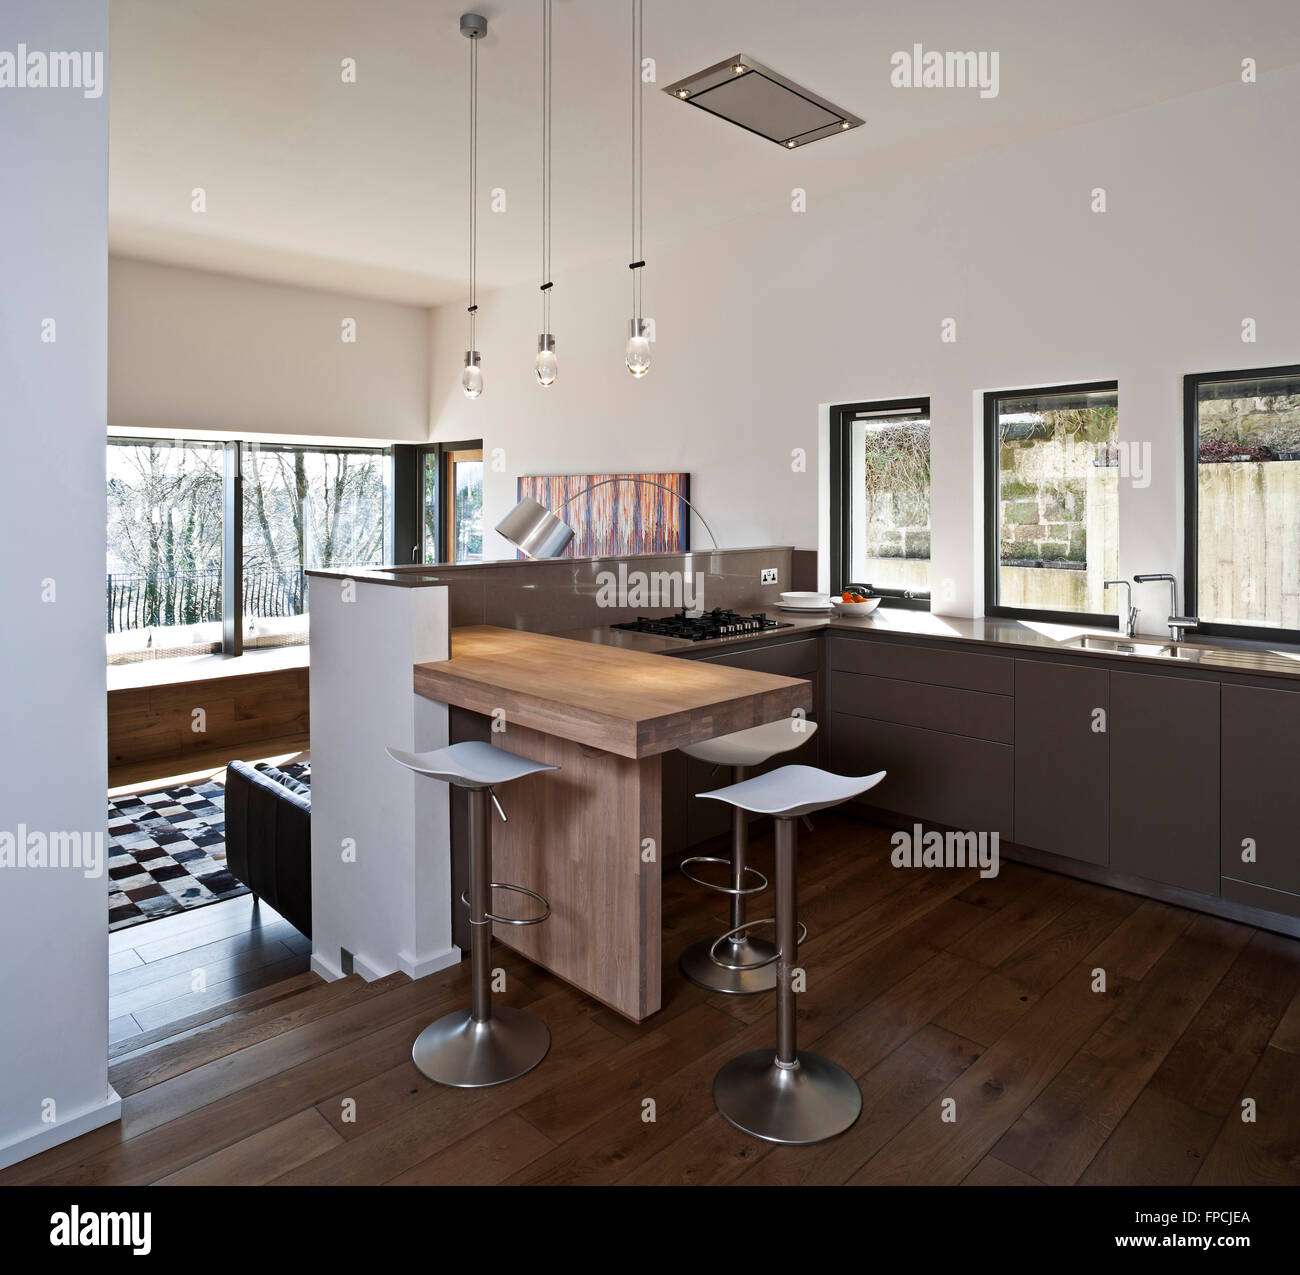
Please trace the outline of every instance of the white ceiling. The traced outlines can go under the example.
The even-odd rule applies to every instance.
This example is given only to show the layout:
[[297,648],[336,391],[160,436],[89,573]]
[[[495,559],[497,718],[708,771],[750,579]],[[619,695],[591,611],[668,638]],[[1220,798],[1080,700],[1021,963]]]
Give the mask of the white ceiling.
[[[535,279],[539,271],[540,0],[112,0],[110,245],[117,254],[426,305],[461,299],[466,269],[468,42],[457,33],[461,10],[472,6],[490,19],[480,58],[480,289]],[[644,0],[645,54],[656,59],[659,84],[645,91],[647,261],[694,226],[789,203],[791,187],[805,187],[811,200],[838,187],[884,188],[902,172],[1240,79],[1241,58],[1256,57],[1261,72],[1300,61],[1300,25],[1293,0]],[[554,0],[553,272],[560,287],[565,266],[629,253],[630,3],[626,0]],[[742,51],[868,121],[860,128],[791,153],[663,95],[658,87]],[[901,90],[889,86],[890,54],[917,43],[938,50],[996,50],[1000,56],[1000,95],[984,101],[972,90]],[[486,202],[493,186],[506,190],[507,212],[490,214]],[[189,193],[198,185],[207,191],[207,212],[192,213]],[[356,58],[357,84],[341,83],[340,62]]]

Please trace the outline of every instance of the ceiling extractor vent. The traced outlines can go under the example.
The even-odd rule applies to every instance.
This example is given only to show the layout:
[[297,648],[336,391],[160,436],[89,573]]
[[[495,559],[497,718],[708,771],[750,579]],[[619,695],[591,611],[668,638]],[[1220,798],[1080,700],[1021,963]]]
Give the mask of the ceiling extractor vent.
[[828,136],[849,131],[865,121],[780,75],[744,54],[738,55],[666,87],[665,92],[693,106],[720,117],[790,150]]

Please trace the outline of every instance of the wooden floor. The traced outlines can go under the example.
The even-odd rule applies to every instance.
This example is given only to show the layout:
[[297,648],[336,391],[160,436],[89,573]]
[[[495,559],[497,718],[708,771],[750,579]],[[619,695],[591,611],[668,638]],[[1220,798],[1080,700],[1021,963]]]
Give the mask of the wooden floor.
[[[367,985],[355,976],[329,985],[303,973],[115,1045],[110,1077],[124,1099],[122,1120],[0,1173],[0,1184],[203,1183],[1261,1183],[1300,1184],[1300,942],[1011,863],[990,882],[970,872],[893,870],[885,830],[824,814],[801,840],[801,915],[812,933],[801,951],[809,988],[799,997],[801,1042],[847,1066],[861,1083],[864,1114],[846,1135],[815,1148],[777,1148],[739,1134],[713,1110],[711,1079],[731,1055],[773,1042],[772,999],[711,996],[680,979],[674,958],[690,941],[721,928],[718,902],[672,873],[665,882],[665,1009],[637,1027],[497,946],[493,960],[508,973],[503,1002],[528,1007],[550,1024],[554,1045],[543,1065],[517,1082],[484,1091],[447,1090],[425,1080],[409,1062],[411,1040],[429,1020],[468,1001],[467,965],[412,983],[401,974]],[[768,869],[770,838],[755,845],[756,866]],[[1254,1100],[1255,1120],[1242,1121],[1244,1100]]]
[[312,943],[265,904],[254,905],[251,894],[115,931],[109,937],[109,1043],[118,1044],[205,1010],[223,1008],[226,1003],[307,970]]

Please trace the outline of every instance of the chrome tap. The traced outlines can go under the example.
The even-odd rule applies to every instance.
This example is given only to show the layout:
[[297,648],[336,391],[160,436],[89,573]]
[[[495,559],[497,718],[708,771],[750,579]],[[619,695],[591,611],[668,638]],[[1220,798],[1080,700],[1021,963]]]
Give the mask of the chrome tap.
[[1171,610],[1167,621],[1174,641],[1179,642],[1183,640],[1186,629],[1196,627],[1199,623],[1198,617],[1179,615],[1176,576],[1166,573],[1158,574],[1136,574],[1133,578],[1136,583],[1166,581],[1170,584]]
[[1125,604],[1127,616],[1124,631],[1126,637],[1131,638],[1136,637],[1136,627],[1137,609],[1132,606],[1132,594],[1130,581],[1124,579],[1104,581],[1104,589],[1113,586],[1122,586],[1126,590],[1125,599]]

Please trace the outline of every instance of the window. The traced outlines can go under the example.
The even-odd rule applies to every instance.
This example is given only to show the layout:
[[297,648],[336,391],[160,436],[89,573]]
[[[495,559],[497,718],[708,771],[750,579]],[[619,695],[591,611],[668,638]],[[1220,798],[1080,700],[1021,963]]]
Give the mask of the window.
[[837,406],[831,410],[831,497],[832,507],[831,586],[837,593],[851,584],[868,586],[892,604],[928,609],[930,553],[930,426],[928,398]]
[[221,444],[126,438],[109,440],[107,451],[107,519],[106,640],[109,663],[122,663],[141,659],[207,653],[222,647],[222,523],[224,460]]
[[1185,380],[1185,612],[1201,617],[1198,631],[1213,635],[1251,637],[1267,640],[1300,641],[1300,366],[1186,376]]
[[421,471],[422,495],[421,504],[422,557],[424,564],[480,562],[483,554],[483,450],[481,440],[469,442],[436,444],[424,450]]
[[1120,600],[1104,587],[1118,572],[1117,518],[1119,465],[1117,384],[1112,382],[985,394],[986,614],[1050,621],[1077,621],[1114,626]]
[[[109,663],[304,643],[308,640],[306,569],[378,566],[390,557],[391,449],[112,438],[107,447],[108,544],[107,565],[107,643]],[[242,503],[235,505],[236,483],[242,475]]]
[[439,563],[439,483],[438,478],[441,456],[440,450],[436,446],[423,452],[421,468],[421,559],[425,565]]
[[385,561],[386,452],[380,450],[245,444],[242,456],[243,498],[243,611],[244,647],[300,644],[308,640],[307,568],[376,566]]

